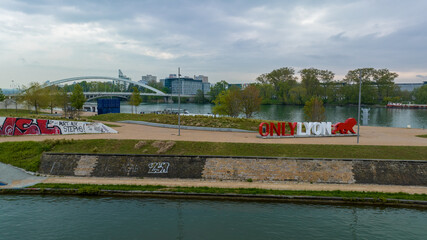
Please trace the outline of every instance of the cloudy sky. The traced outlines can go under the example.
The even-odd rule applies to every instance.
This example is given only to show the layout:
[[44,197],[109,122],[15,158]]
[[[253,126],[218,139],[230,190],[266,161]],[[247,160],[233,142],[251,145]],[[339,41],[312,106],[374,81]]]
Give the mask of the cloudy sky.
[[281,67],[293,67],[297,70],[310,67],[330,70],[336,73],[336,79],[341,79],[349,70],[361,67],[387,68],[399,74],[398,82],[419,82],[427,80],[427,1],[372,1],[257,1],[243,0],[207,1],[199,0],[177,1],[155,0],[151,1],[77,0],[34,0],[22,1],[0,0],[0,88],[10,88],[13,79],[15,83],[26,84],[32,81],[41,82],[79,76],[116,76],[119,68],[134,80],[139,80],[142,75],[151,74],[163,78],[181,67],[183,75],[208,75],[210,82],[225,80],[232,83],[251,82],[259,75]]

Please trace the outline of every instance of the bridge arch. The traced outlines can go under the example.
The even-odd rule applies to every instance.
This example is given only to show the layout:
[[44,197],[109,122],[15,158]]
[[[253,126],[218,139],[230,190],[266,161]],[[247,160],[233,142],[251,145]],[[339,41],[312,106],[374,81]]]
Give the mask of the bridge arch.
[[64,83],[77,81],[84,80],[105,80],[118,81],[125,82],[131,84],[137,85],[155,92],[157,96],[163,96],[167,95],[167,94],[159,90],[145,84],[133,81],[127,79],[111,77],[95,76],[80,76],[82,77],[77,77],[62,79],[50,82],[49,82],[43,86],[46,87],[60,84]]
[[127,100],[128,100],[129,96],[117,95],[96,95],[98,96],[94,96],[92,97],[86,98],[86,102],[96,99],[106,97],[110,97],[121,98]]

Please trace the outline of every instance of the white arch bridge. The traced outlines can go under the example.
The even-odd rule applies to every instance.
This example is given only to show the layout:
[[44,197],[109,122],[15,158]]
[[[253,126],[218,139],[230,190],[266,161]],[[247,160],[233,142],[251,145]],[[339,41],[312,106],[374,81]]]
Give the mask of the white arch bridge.
[[[46,87],[54,85],[58,85],[66,83],[79,81],[90,80],[107,80],[115,82],[121,82],[138,86],[139,86],[150,90],[155,93],[140,93],[140,95],[156,96],[169,98],[167,97],[179,96],[176,94],[168,94],[161,91],[157,89],[147,85],[143,83],[137,82],[122,78],[111,77],[99,76],[80,76],[82,77],[77,77],[62,79],[45,83],[42,87]],[[87,101],[102,97],[113,97],[124,98],[126,99],[130,97],[132,93],[130,92],[105,92],[100,91],[96,92],[83,92],[86,97]],[[192,95],[180,95],[183,97],[195,97]]]

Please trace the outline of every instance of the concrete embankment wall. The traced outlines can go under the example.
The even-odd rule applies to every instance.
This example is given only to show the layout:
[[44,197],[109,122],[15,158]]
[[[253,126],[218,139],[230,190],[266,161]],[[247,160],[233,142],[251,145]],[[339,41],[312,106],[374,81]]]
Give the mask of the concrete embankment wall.
[[368,184],[409,185],[427,186],[427,161],[403,160],[335,159],[295,158],[257,157],[202,156],[149,155],[102,154],[45,153],[42,157],[39,172],[44,174],[74,176],[111,177],[147,177],[170,178],[182,178],[224,180],[255,180],[308,182],[317,183],[336,183],[351,184],[355,183]]

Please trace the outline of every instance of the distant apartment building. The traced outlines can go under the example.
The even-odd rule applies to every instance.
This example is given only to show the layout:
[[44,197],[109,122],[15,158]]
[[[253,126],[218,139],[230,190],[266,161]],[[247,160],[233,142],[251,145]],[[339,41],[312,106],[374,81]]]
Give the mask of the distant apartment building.
[[[206,94],[209,92],[210,88],[210,83],[208,82],[203,82],[203,79],[196,79],[186,76],[178,79],[176,74],[170,74],[169,77],[161,80],[166,88],[170,89],[172,94],[194,95],[196,95],[198,90],[202,90],[203,93]],[[207,81],[207,76],[206,79]]]
[[427,85],[427,81],[425,81],[421,83],[397,83],[394,85],[401,87],[399,88],[403,91],[410,91],[410,92],[424,85]]
[[157,81],[157,76],[149,75],[145,75],[147,76],[143,76],[142,75],[141,80],[137,81],[144,84],[148,84],[151,81]]
[[198,76],[194,75],[194,80],[202,80],[203,83],[208,83],[208,76],[200,75]]

